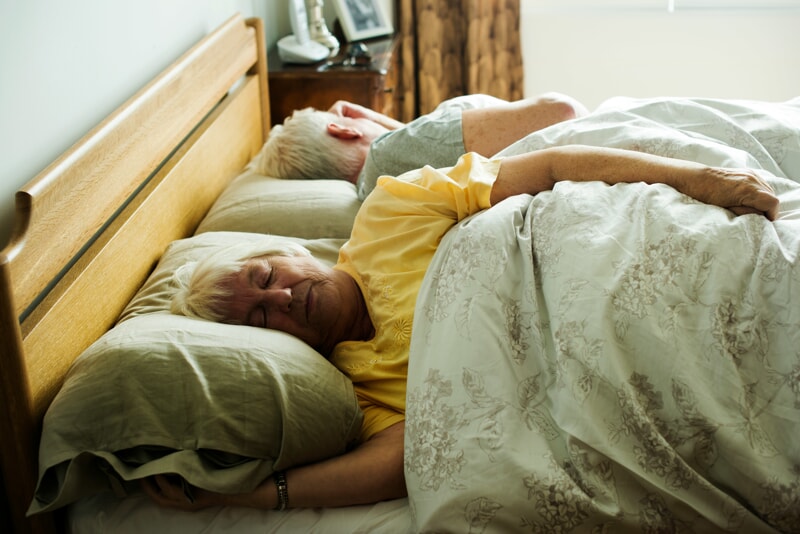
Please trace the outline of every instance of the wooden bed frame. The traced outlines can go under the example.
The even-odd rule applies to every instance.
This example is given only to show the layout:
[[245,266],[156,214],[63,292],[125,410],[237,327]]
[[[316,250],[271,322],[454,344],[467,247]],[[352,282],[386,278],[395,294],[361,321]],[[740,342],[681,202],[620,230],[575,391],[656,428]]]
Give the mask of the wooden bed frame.
[[38,479],[38,443],[43,415],[62,383],[68,368],[80,353],[113,325],[123,308],[139,288],[171,241],[191,235],[219,193],[262,147],[270,125],[264,37],[261,20],[235,16],[197,44],[17,193],[14,234],[0,257],[0,369],[2,474],[6,501],[3,506],[14,532],[56,532],[60,523],[53,513],[25,518]]

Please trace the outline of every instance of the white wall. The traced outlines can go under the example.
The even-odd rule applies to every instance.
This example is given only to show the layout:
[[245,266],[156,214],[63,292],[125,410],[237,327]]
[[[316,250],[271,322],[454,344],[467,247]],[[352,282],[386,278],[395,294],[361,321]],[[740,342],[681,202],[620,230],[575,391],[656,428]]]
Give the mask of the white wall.
[[[0,247],[5,244],[12,230],[13,193],[193,44],[235,12],[264,18],[268,46],[290,32],[286,0],[138,0],[134,3],[103,0],[0,0]],[[800,69],[796,68],[800,44],[800,10],[688,11],[678,11],[617,9],[547,10],[535,8],[536,0],[521,0],[526,93],[531,95],[552,89],[574,95],[592,108],[607,97],[623,94],[635,96],[692,95],[783,100],[800,94]],[[326,1],[325,13],[330,27],[335,17],[332,2]],[[393,0],[382,0],[389,10]]]
[[[0,196],[0,250],[11,236],[14,193],[197,41],[237,12],[264,19],[267,47],[291,32],[288,13],[288,0],[139,0],[123,2],[111,0],[0,0]],[[325,2],[324,13],[330,29],[336,17],[333,2]],[[393,0],[381,0],[385,9],[392,11]]]
[[[4,246],[11,233],[14,192],[28,181],[199,39],[236,12],[272,19],[267,28],[268,38],[277,39],[276,33],[289,25],[283,2],[272,0],[140,0],[130,2],[99,0],[0,0],[0,193],[0,247]],[[275,24],[275,18],[285,19],[285,25]],[[277,2],[283,9],[269,5]]]
[[604,99],[618,95],[643,97],[654,96],[697,96],[783,100],[800,95],[800,71],[797,67],[800,48],[800,9],[681,10],[681,0],[672,14],[665,9],[586,9],[538,9],[534,0],[521,0],[525,82],[525,91],[528,96],[550,90],[560,91],[581,99],[591,110]]

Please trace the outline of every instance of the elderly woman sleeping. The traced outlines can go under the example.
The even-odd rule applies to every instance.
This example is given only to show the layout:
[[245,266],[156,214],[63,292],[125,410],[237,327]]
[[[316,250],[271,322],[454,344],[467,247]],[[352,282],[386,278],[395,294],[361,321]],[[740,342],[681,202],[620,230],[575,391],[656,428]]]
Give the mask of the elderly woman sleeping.
[[249,495],[222,495],[198,490],[190,502],[181,485],[162,476],[143,483],[150,496],[159,504],[192,510],[218,504],[266,508],[337,506],[373,502],[406,495],[403,467],[404,414],[411,324],[419,286],[443,236],[462,219],[519,194],[537,195],[560,181],[600,181],[610,184],[640,182],[665,184],[697,200],[729,209],[737,214],[762,214],[771,220],[778,215],[778,199],[756,171],[715,167],[624,150],[566,145],[492,160],[473,153],[464,155],[454,167],[439,170],[427,167],[398,176],[381,178],[360,209],[349,241],[341,250],[337,266],[327,269],[302,250],[243,250],[231,261],[220,261],[220,256],[211,257],[182,273],[186,283],[173,302],[174,312],[221,322],[276,329],[293,334],[324,354],[353,381],[364,415],[360,446],[338,457],[274,474]]

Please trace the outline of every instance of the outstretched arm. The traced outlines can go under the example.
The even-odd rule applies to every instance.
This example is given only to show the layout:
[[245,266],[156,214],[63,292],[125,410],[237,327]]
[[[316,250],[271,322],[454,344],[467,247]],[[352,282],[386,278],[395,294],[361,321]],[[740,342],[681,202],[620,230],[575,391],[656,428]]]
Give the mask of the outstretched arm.
[[522,193],[536,194],[552,188],[557,181],[601,181],[610,184],[631,182],[664,183],[700,201],[729,209],[738,215],[748,213],[761,213],[771,220],[777,217],[779,201],[768,184],[753,171],[748,169],[730,169],[708,166],[688,161],[663,157],[632,151],[608,148],[573,145],[550,148],[503,159],[491,195],[491,203],[495,204],[508,197]]
[[[378,433],[352,451],[322,462],[292,469],[286,472],[289,507],[333,507],[369,503],[404,497],[406,492],[403,470],[403,449],[404,423],[398,423]],[[189,500],[181,487],[166,477],[157,476],[143,481],[142,485],[147,494],[159,505],[186,510],[196,510],[212,506],[240,506],[263,509],[275,509],[278,502],[277,490],[273,477],[266,479],[250,494],[226,495],[195,489],[193,493],[193,502]]]

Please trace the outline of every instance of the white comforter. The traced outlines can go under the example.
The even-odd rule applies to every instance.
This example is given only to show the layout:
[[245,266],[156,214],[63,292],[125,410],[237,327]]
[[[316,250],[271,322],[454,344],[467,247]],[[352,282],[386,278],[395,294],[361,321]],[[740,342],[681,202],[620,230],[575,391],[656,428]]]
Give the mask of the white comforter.
[[800,531],[800,183],[800,99],[783,105],[748,102],[615,99],[592,115],[532,134],[505,153],[516,153],[553,145],[577,143],[627,148],[711,164],[762,168],[782,200],[781,219],[771,222],[757,215],[735,217],[725,210],[700,204],[665,186],[558,183],[553,192],[513,198],[460,224],[441,244],[418,299],[410,359],[406,430],[406,473],[412,517],[417,531],[494,532],[602,532],[731,529],[745,532]]

